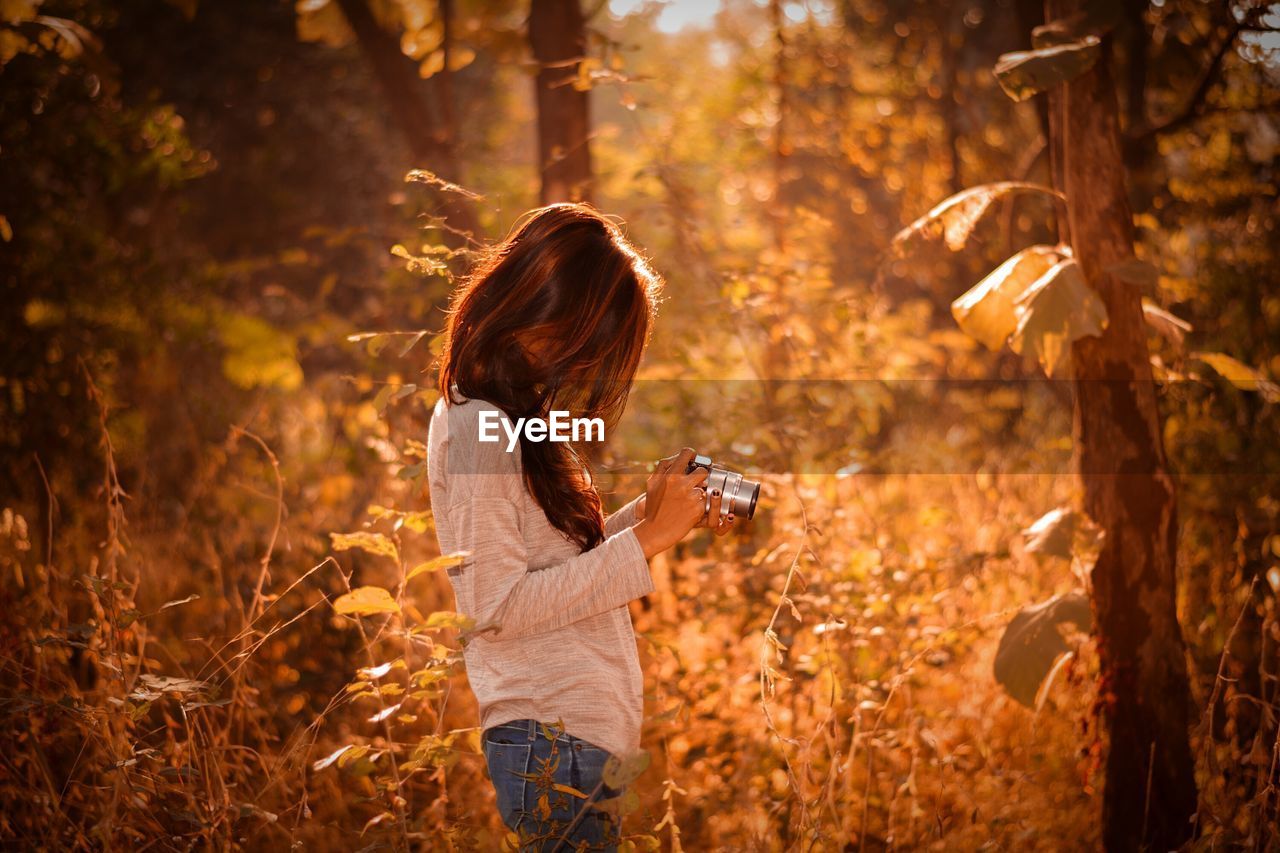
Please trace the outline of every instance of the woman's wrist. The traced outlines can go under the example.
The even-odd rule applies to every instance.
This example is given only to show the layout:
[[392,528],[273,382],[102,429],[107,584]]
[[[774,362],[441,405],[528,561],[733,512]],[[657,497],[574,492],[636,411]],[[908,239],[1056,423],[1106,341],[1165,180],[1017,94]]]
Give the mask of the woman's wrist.
[[644,520],[647,500],[647,495],[642,494],[637,501],[634,508],[634,514],[637,521]]
[[669,547],[662,543],[651,522],[643,519],[631,528],[639,543],[647,561]]

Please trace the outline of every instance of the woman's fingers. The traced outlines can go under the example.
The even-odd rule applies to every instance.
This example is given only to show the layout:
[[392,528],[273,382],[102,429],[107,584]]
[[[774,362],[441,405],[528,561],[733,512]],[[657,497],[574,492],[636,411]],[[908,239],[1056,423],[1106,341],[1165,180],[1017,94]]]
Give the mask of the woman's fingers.
[[719,522],[714,530],[717,537],[723,536],[732,530],[735,516],[731,513],[719,519]]
[[721,515],[722,494],[720,489],[714,487],[710,492],[710,505],[705,516],[700,522],[698,526],[716,528],[718,532]]
[[707,479],[709,472],[704,468],[699,467],[686,474],[683,473],[679,475],[686,484],[693,486],[701,485]]

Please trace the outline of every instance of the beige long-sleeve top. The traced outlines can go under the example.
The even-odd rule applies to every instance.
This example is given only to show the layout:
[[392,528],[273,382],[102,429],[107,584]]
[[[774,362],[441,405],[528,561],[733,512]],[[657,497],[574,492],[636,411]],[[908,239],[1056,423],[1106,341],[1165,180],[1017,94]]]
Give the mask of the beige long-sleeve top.
[[432,414],[428,442],[428,482],[441,554],[469,551],[471,556],[448,573],[459,611],[477,622],[463,649],[469,682],[479,702],[482,728],[528,717],[546,722],[563,721],[566,732],[619,755],[639,748],[644,685],[627,603],[654,591],[645,556],[633,530],[636,499],[605,519],[605,541],[586,552],[553,526],[524,485],[519,444],[508,453],[506,431],[499,425],[497,443],[479,442],[480,413],[485,410],[510,423],[503,412],[483,400],[469,400],[447,406],[442,398]]

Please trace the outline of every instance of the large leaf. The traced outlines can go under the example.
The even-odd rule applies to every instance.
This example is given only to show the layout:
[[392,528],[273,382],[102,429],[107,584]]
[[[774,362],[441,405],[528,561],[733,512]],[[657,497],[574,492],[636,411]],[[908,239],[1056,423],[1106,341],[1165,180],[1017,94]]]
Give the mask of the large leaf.
[[994,674],[996,679],[1014,699],[1028,707],[1033,707],[1041,683],[1051,670],[1059,656],[1070,652],[1059,627],[1071,623],[1084,632],[1091,628],[1091,613],[1088,598],[1079,591],[1056,596],[1040,604],[1026,607],[1013,617],[1000,640],[994,662]]
[[1239,389],[1258,392],[1267,402],[1280,402],[1280,387],[1259,370],[1223,353],[1209,352],[1195,352],[1192,357],[1209,365],[1220,375]]
[[1021,51],[1001,55],[994,68],[994,73],[1005,92],[1016,101],[1022,101],[1055,86],[1072,80],[1090,69],[1096,62],[1101,53],[1100,38],[1090,35],[1077,40],[1029,51]]
[[1088,286],[1075,259],[1065,259],[1044,274],[1019,297],[1017,307],[1019,318],[1017,326],[1010,340],[1010,346],[1015,352],[1036,358],[1049,376],[1057,375],[1060,367],[1067,363],[1071,343],[1083,337],[1100,334],[1107,325],[1106,308],[1100,297]]
[[637,779],[650,764],[650,755],[645,751],[641,750],[622,756],[611,755],[606,762],[602,774],[604,784],[611,788],[620,789],[625,787]]
[[1016,328],[1018,321],[1016,303],[1019,296],[1063,258],[1063,249],[1044,245],[1028,247],[1007,260],[968,291],[952,303],[952,313],[961,329],[993,351],[999,350]]
[[381,613],[400,613],[400,607],[387,590],[380,587],[368,586],[362,586],[338,598],[334,603],[334,608],[337,613],[345,615],[371,615]]
[[1020,182],[999,182],[970,188],[948,198],[897,234],[892,240],[891,249],[895,257],[905,257],[920,245],[941,238],[952,251],[959,251],[966,245],[975,227],[994,202],[1013,194],[1034,193],[1062,199],[1061,195],[1052,189],[1036,184]]

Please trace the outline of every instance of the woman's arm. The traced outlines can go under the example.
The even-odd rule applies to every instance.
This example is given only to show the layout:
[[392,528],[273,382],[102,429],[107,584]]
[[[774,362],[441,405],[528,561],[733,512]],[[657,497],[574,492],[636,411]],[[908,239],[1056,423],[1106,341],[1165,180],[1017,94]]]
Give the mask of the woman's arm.
[[644,518],[644,511],[646,496],[642,494],[629,502],[607,517],[604,522],[604,531],[606,536],[611,536],[627,528],[631,527]]
[[491,632],[495,638],[514,639],[553,630],[624,605],[654,591],[644,551],[634,531],[629,525],[590,550],[549,567],[531,571],[519,524],[520,506],[505,496],[470,496],[449,507],[449,514],[459,550],[471,552],[458,579],[468,587],[476,634]]

